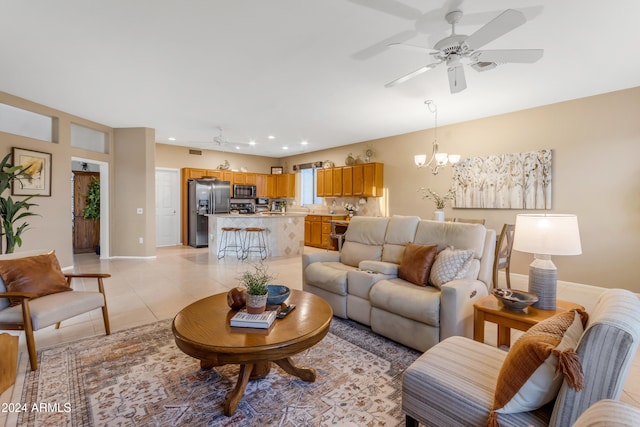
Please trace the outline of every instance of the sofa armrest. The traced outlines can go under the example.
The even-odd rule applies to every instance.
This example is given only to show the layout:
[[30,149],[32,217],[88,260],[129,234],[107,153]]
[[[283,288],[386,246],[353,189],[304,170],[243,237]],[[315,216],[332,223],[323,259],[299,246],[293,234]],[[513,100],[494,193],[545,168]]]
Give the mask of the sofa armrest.
[[486,286],[481,280],[467,280],[463,279],[450,281],[441,287],[440,328],[440,341],[451,336],[464,336],[468,338],[473,338],[474,303],[488,295],[488,291]]
[[37,294],[33,293],[23,292],[0,292],[0,298],[12,298],[29,299],[33,299],[37,297]]
[[302,254],[302,270],[303,274],[307,266],[313,263],[318,262],[340,262],[340,254],[332,251],[333,252],[321,252],[305,254]]
[[105,294],[104,289],[103,278],[110,278],[112,275],[105,273],[65,273],[64,275],[68,284],[71,288],[71,283],[73,278],[93,278],[97,279],[99,293]]
[[382,274],[388,276],[392,276],[386,278],[397,277],[399,265],[394,263],[389,262],[368,260],[365,260],[360,262],[358,266],[360,270],[373,273],[377,273]]

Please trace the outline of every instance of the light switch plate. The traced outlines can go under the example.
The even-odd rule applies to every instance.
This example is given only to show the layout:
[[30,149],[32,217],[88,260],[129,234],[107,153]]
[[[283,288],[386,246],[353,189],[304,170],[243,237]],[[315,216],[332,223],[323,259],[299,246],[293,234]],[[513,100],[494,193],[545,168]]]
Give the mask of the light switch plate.
[[143,214],[143,208],[137,208],[137,214]]

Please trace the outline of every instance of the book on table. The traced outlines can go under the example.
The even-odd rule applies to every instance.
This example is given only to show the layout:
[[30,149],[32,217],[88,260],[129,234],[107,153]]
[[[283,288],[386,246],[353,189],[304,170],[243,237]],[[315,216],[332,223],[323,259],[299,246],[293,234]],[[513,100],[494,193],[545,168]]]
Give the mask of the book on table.
[[276,318],[277,312],[276,310],[268,310],[259,314],[250,314],[244,309],[237,312],[230,320],[230,326],[235,327],[257,328],[268,329],[272,325]]

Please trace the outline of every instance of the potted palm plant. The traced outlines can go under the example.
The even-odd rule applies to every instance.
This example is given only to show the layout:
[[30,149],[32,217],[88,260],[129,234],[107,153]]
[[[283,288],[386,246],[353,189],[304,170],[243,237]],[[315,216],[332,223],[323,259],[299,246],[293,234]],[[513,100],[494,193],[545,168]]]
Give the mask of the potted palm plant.
[[268,294],[268,290],[267,285],[274,277],[268,273],[268,267],[262,263],[260,263],[253,266],[253,270],[248,270],[242,273],[241,277],[239,279],[241,283],[247,290],[246,308],[248,313],[254,314],[258,314],[265,311]]
[[7,154],[0,163],[0,253],[2,253],[2,236],[4,235],[6,244],[5,253],[13,253],[16,245],[20,247],[22,244],[21,234],[30,226],[27,222],[22,222],[19,226],[17,223],[21,220],[29,216],[33,216],[38,214],[29,211],[30,207],[38,205],[28,201],[37,195],[28,196],[21,200],[13,200],[10,195],[5,198],[3,195],[9,189],[14,181],[19,181],[23,178],[27,178],[24,173],[27,168],[20,165],[13,166],[9,161],[11,154]]

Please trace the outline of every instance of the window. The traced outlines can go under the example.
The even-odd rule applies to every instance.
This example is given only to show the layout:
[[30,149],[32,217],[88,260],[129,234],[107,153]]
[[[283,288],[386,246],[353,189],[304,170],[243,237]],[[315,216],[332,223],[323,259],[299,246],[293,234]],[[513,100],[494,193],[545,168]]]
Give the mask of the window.
[[301,168],[300,172],[301,180],[301,203],[303,206],[313,204],[322,204],[322,199],[316,196],[316,168],[310,167],[308,168]]
[[36,139],[49,142],[53,142],[53,118],[8,105],[0,103],[0,131]]
[[104,132],[99,131],[75,124],[71,123],[71,146],[101,153],[108,153],[107,136]]

